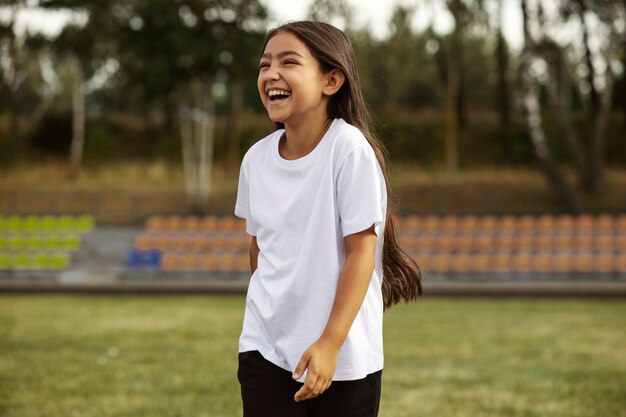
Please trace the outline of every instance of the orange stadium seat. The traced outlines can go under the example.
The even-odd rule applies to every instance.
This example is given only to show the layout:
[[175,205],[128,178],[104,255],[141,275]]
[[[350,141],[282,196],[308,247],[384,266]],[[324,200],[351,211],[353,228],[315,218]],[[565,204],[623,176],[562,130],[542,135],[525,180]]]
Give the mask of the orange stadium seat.
[[500,218],[497,222],[497,228],[501,233],[508,232],[513,232],[516,230],[517,226],[517,219],[515,216],[509,215],[505,215]]
[[180,262],[179,257],[177,254],[169,253],[165,253],[163,256],[161,263],[161,268],[165,270],[174,270],[179,269]]
[[504,232],[494,237],[493,246],[499,250],[505,250],[509,251],[516,247],[516,242],[517,238],[513,234],[509,232]]
[[526,252],[521,252],[513,255],[512,260],[512,267],[515,272],[527,272],[531,270],[532,258],[530,254]]
[[473,243],[476,250],[486,252],[491,250],[495,247],[496,238],[490,234],[483,234],[475,237]]
[[571,215],[561,215],[556,218],[556,229],[561,233],[568,232],[572,232],[570,231],[574,230],[575,220],[573,216]]
[[568,233],[564,234],[558,234],[558,235],[554,237],[554,245],[555,249],[570,249],[574,247],[574,238],[572,234]]
[[438,216],[432,215],[428,215],[422,219],[422,231],[425,233],[429,233],[438,232],[440,228],[440,220]]
[[456,248],[461,251],[465,252],[469,252],[473,250],[475,246],[475,239],[473,235],[469,233],[463,233],[457,237],[456,242]]
[[461,218],[459,224],[459,231],[466,233],[472,233],[478,228],[479,220],[476,215],[467,215],[462,217]]
[[621,253],[615,257],[615,270],[620,273],[625,274],[626,274],[626,253]]
[[534,244],[535,248],[541,251],[544,250],[548,250],[555,247],[555,238],[551,234],[543,232],[544,229],[542,227],[542,233],[534,238]]
[[573,258],[573,267],[574,271],[579,272],[589,272],[593,270],[594,264],[594,256],[590,253],[583,253],[579,254]]
[[470,269],[475,272],[489,272],[492,268],[492,259],[491,255],[484,253],[480,253],[473,255],[471,260]]
[[187,216],[184,220],[184,230],[186,230],[192,232],[196,232],[200,231],[200,229],[201,219],[197,216]]
[[556,224],[554,215],[547,214],[543,214],[538,217],[536,224],[537,229],[542,232],[549,232],[554,230],[555,228],[555,224]]
[[204,232],[212,232],[216,230],[217,228],[217,224],[218,220],[216,216],[207,215],[202,217],[199,222],[199,229]]
[[219,267],[219,262],[218,258],[211,254],[206,254],[206,253],[201,255],[198,263],[199,269],[206,270],[213,270]]
[[593,259],[593,270],[600,272],[615,272],[615,258],[613,254],[609,253],[601,253],[596,255]]
[[540,253],[532,257],[532,267],[531,267],[533,271],[542,272],[550,272],[553,267],[553,255],[549,253]]
[[446,235],[441,236],[436,239],[435,247],[437,250],[449,252],[455,249],[456,241],[456,237],[448,233],[444,234]]
[[242,234],[235,234],[228,237],[228,249],[237,252],[245,251],[249,246],[246,237],[246,235]]
[[560,253],[555,255],[553,262],[553,270],[557,272],[572,272],[574,264],[573,260],[573,256],[569,253]]
[[417,248],[415,249],[422,251],[429,251],[435,249],[437,246],[437,239],[431,234],[424,234],[426,235],[419,236],[417,240]]
[[404,218],[397,217],[396,226],[407,232],[416,232],[420,230],[422,222],[422,220],[419,216],[411,215]]
[[495,271],[502,272],[511,271],[513,268],[513,258],[511,254],[507,252],[498,252],[493,255],[491,262],[492,267]]
[[596,231],[612,232],[614,230],[615,224],[614,220],[614,216],[606,214],[595,217],[594,227]]
[[614,219],[615,223],[615,228],[621,232],[619,233],[625,233],[626,231],[626,214],[621,214]]
[[445,215],[441,220],[440,226],[441,230],[445,232],[450,234],[455,233],[458,229],[460,221],[459,216],[455,215]]
[[530,215],[524,215],[519,218],[519,219],[517,223],[517,230],[520,232],[527,233],[531,233],[535,230],[535,226],[536,220],[534,216]]
[[593,241],[593,249],[601,251],[606,251],[613,250],[615,246],[615,242],[616,240],[612,234],[606,233],[597,234],[592,237]]
[[530,250],[534,249],[535,244],[535,240],[533,236],[529,232],[531,231],[527,230],[526,232],[515,237],[514,242],[516,250]]
[[429,262],[430,270],[434,272],[447,272],[451,271],[451,255],[444,253],[438,253],[433,255]]
[[152,235],[144,232],[137,235],[134,242],[134,248],[144,251],[152,249],[156,249],[154,244],[153,243],[152,239]]
[[159,232],[164,230],[165,224],[165,218],[162,216],[157,215],[153,215],[148,218],[148,219],[145,227],[147,231],[154,232]]
[[477,229],[479,233],[486,234],[491,234],[495,232],[498,227],[498,220],[496,216],[490,215],[486,215],[479,218],[478,221]]
[[592,230],[593,230],[594,225],[595,221],[593,216],[591,215],[580,215],[575,218],[575,222],[574,226],[579,232],[582,231],[588,232]]
[[453,272],[460,273],[467,273],[471,271],[472,263],[472,255],[465,253],[459,253],[452,256],[451,264],[451,268]]
[[594,239],[592,235],[588,231],[582,230],[579,234],[574,237],[574,244],[576,249],[583,250],[589,250],[593,248],[594,243]]
[[415,235],[403,235],[399,240],[400,247],[406,250],[410,250],[410,251],[418,249],[419,245],[419,241],[416,237]]

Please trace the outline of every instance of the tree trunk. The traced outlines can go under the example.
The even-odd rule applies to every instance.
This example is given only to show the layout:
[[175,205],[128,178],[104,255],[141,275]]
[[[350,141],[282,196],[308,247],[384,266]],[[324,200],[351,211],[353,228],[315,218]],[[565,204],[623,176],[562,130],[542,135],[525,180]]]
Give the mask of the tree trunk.
[[610,67],[608,65],[605,74],[605,86],[600,99],[600,105],[593,124],[591,173],[593,180],[589,191],[593,193],[598,193],[603,191],[606,185],[605,165],[606,151],[606,129],[612,105],[612,98],[614,83],[614,76]]
[[507,79],[508,63],[509,59],[508,54],[508,46],[502,32],[502,7],[499,1],[498,3],[498,18],[496,56],[498,82],[497,99],[497,105],[499,116],[500,127],[504,129],[508,128],[510,121],[510,105],[509,88]]
[[186,106],[181,107],[180,121],[183,159],[183,166],[185,174],[185,180],[188,198],[194,212],[200,214],[206,213],[208,208],[208,198],[210,190],[210,176],[212,171],[215,119],[215,104],[211,89],[212,83],[207,81],[193,82],[185,96],[189,101]]
[[16,17],[16,9],[12,9],[11,22],[8,29],[9,37],[9,61],[7,65],[9,69],[5,80],[7,85],[9,106],[9,136],[15,143],[19,143],[19,110],[18,105],[21,85],[25,79],[25,75],[19,71],[19,54],[16,35],[15,36],[13,23]]
[[227,175],[234,175],[238,172],[240,148],[241,121],[244,99],[244,86],[243,77],[238,74],[233,74],[231,85],[231,103],[229,116],[226,167],[225,171]]
[[458,171],[458,138],[459,124],[460,66],[459,62],[460,28],[460,0],[453,0],[450,6],[455,22],[455,27],[450,36],[450,46],[448,47],[447,66],[447,94],[446,117],[446,169],[448,173],[454,173]]
[[548,100],[552,108],[555,113],[569,151],[573,160],[574,166],[578,175],[580,185],[583,186],[588,180],[590,174],[590,170],[585,157],[583,146],[576,129],[573,124],[571,116],[571,108],[565,103],[558,91],[556,71],[552,68],[550,72],[551,76],[551,80],[546,85],[548,96]]
[[73,75],[72,100],[72,137],[70,155],[70,163],[69,180],[73,182],[78,179],[82,163],[84,145],[85,129],[85,85],[84,74],[77,58],[73,57],[69,60]]
[[526,112],[529,132],[534,149],[549,184],[552,188],[561,203],[565,205],[569,211],[576,213],[581,211],[580,199],[574,188],[570,186],[551,154],[547,145],[544,131],[542,126],[541,109],[539,98],[539,91],[537,82],[533,79],[530,68],[533,57],[532,44],[528,27],[528,12],[526,0],[522,0],[521,4],[523,17],[524,43],[521,59],[522,80],[524,88],[524,105]]

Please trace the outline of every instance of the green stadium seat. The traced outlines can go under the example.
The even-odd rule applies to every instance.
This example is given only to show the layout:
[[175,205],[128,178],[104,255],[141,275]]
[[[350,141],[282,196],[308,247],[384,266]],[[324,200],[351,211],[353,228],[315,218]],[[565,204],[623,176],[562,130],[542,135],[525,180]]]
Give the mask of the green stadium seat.
[[7,270],[12,269],[12,263],[11,256],[7,253],[0,253],[0,270]]

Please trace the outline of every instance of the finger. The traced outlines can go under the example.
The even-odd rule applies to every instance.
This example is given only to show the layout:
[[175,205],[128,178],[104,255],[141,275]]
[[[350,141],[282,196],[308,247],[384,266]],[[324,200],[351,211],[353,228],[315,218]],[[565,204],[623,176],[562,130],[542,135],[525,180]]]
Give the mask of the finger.
[[307,368],[310,357],[309,355],[306,351],[302,356],[293,373],[292,378],[295,380],[297,380],[302,376],[304,372]]
[[309,399],[317,397],[323,393],[327,384],[327,378],[318,377],[315,384],[308,391],[308,393],[306,393],[299,398],[300,401]]
[[319,377],[321,378],[318,378],[314,387],[311,391],[308,398],[312,398],[316,397],[320,395],[324,392],[327,382],[328,381],[324,378]]
[[326,392],[330,387],[332,383],[332,379],[329,379],[325,386],[323,390],[323,392]]
[[318,378],[310,373],[308,373],[306,378],[302,387],[295,394],[294,398],[296,402],[304,400],[310,398],[309,396],[315,386],[316,382]]

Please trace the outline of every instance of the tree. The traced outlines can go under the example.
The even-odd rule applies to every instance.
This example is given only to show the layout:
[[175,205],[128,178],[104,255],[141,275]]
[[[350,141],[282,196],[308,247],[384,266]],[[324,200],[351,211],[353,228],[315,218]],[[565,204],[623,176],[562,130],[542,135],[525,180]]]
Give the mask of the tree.
[[[230,125],[232,133],[228,145],[227,168],[232,171],[239,152],[238,144],[239,128],[242,107],[241,86],[245,72],[257,65],[257,55],[251,51],[258,49],[258,36],[266,15],[265,10],[258,1],[235,2],[224,0],[191,0],[184,2],[173,0],[134,0],[125,10],[121,33],[124,47],[119,54],[120,70],[125,76],[122,85],[138,90],[149,103],[172,99],[177,110],[183,149],[183,161],[189,199],[195,211],[204,212],[207,208],[213,152],[215,109],[214,83],[225,75],[230,77],[231,92]],[[158,40],[158,54],[153,53]]]
[[507,75],[509,63],[509,56],[508,45],[502,30],[503,21],[502,4],[500,1],[496,1],[497,11],[496,22],[496,44],[497,90],[497,99],[496,106],[499,116],[500,126],[505,129],[509,126],[510,120],[511,102],[509,84]]
[[545,132],[542,125],[541,104],[539,97],[539,86],[532,74],[532,68],[535,57],[535,45],[529,28],[529,10],[527,0],[522,0],[521,4],[523,20],[524,45],[521,57],[521,73],[524,91],[523,100],[527,116],[528,129],[535,152],[538,159],[549,183],[562,203],[572,212],[580,212],[581,206],[579,196],[566,180],[553,157],[547,144]]
[[[560,15],[547,18],[539,2],[537,10],[538,21],[537,54],[547,65],[547,72],[544,83],[551,107],[557,118],[579,179],[579,184],[583,191],[590,193],[600,193],[605,185],[605,137],[607,123],[611,108],[614,80],[615,76],[612,69],[612,62],[617,55],[620,44],[620,34],[625,32],[620,23],[625,18],[626,10],[616,1],[589,3],[583,0],[562,0]],[[550,27],[571,22],[579,23],[581,36],[578,40],[561,46],[550,33]],[[581,129],[575,125],[575,120],[572,114],[574,109],[568,93],[573,89],[579,94],[580,108],[584,110],[586,129]],[[589,25],[592,19],[595,23],[593,33]],[[597,43],[598,47],[592,48],[592,42]]]
[[[86,98],[89,82],[96,73],[114,53],[118,46],[116,42],[117,27],[114,17],[118,11],[115,2],[102,2],[95,0],[78,1],[74,0],[41,0],[40,5],[44,9],[63,10],[74,12],[74,18],[51,43],[52,54],[56,59],[58,65],[61,60],[68,64],[72,75],[71,95],[72,111],[72,137],[70,151],[70,164],[69,177],[70,181],[77,181],[82,166],[85,138],[86,112]],[[79,16],[83,16],[85,21]]]
[[0,66],[0,81],[2,82],[1,89],[5,91],[9,112],[9,137],[16,143],[19,137],[19,107],[21,88],[26,78],[26,74],[21,61],[20,46],[20,42],[15,33],[14,27],[18,10],[22,6],[21,2],[9,0],[0,0],[0,8],[7,13],[9,17],[7,22],[0,21],[0,59],[2,63]]

